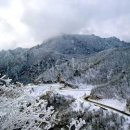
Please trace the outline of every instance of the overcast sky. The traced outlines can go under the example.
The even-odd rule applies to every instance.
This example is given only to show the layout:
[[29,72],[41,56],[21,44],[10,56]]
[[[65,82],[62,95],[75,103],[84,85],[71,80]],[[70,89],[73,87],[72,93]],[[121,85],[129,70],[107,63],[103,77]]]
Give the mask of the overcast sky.
[[0,0],[0,49],[12,49],[18,47],[30,47],[40,43],[44,40],[53,36],[66,33],[69,34],[73,33],[86,34],[93,34],[98,35],[104,37],[115,36],[121,39],[121,40],[130,41],[130,0]]

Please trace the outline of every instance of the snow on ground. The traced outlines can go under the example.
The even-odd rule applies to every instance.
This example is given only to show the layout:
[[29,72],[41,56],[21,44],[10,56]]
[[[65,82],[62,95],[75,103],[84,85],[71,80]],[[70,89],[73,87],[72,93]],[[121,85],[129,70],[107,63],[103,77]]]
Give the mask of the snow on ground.
[[[100,108],[91,103],[85,101],[83,97],[90,95],[91,89],[94,87],[90,85],[86,86],[82,84],[80,89],[64,88],[63,84],[56,83],[54,84],[44,84],[36,85],[30,84],[26,86],[23,87],[23,92],[20,97],[17,98],[17,99],[10,101],[9,98],[7,102],[6,99],[4,102],[0,103],[0,112],[6,113],[7,110],[11,108],[10,107],[15,106],[16,108],[18,103],[19,104],[21,102],[32,102],[42,95],[46,93],[47,91],[51,91],[56,92],[62,95],[67,96],[71,96],[76,99],[72,106],[73,109],[77,111],[81,109],[81,107],[88,108],[86,107],[90,107],[91,111],[92,110]],[[116,108],[122,111],[125,111],[125,106],[126,102],[125,101],[121,101],[114,99],[103,99],[101,100],[96,100],[96,102]],[[82,103],[82,107],[81,105]],[[8,107],[6,107],[7,105]]]
[[96,86],[84,84],[81,83],[77,85],[80,87],[78,88],[83,89],[89,89],[90,91]]
[[41,95],[47,91],[52,90],[57,90],[62,87],[64,86],[58,83],[54,83],[56,84],[47,84],[33,85],[29,84],[31,85],[27,85],[25,88],[27,89],[24,90],[25,94],[33,97],[37,97]]
[[[63,84],[55,83],[53,84],[44,84],[36,85],[30,84],[26,86],[23,87],[23,92],[20,97],[19,96],[16,100],[8,99],[9,100],[3,99],[3,102],[0,102],[0,112],[5,112],[6,112],[6,110],[15,105],[22,101],[27,102],[32,102],[42,95],[46,93],[48,91],[54,91],[62,95],[67,96],[71,96],[76,99],[72,107],[76,110],[80,109],[81,106],[80,105],[82,102],[84,105],[84,107],[90,106],[91,104],[91,109],[95,109],[99,107],[95,106],[94,105],[94,104],[87,102],[84,101],[83,97],[90,95],[91,90],[94,86],[89,85],[87,86],[83,84],[79,84],[80,88],[81,89],[64,88]],[[100,100],[96,100],[96,102],[113,107],[122,111],[124,111],[126,110],[125,107],[126,102],[125,101],[121,101],[114,99],[104,99]],[[6,107],[6,109],[3,110],[4,107]]]
[[3,97],[1,97],[0,102],[0,110],[7,106],[9,106],[6,108],[10,108],[9,107],[17,104],[22,101],[23,103],[23,101],[26,102],[33,101],[43,94],[47,92],[48,91],[54,91],[62,95],[69,96],[71,96],[75,98],[76,99],[80,99],[78,98],[85,96],[83,95],[88,95],[90,94],[90,90],[89,88],[85,89],[78,89],[64,88],[63,90],[63,85],[58,83],[54,83],[56,84],[44,84],[36,85],[30,84],[26,86],[25,86],[21,89],[23,89],[23,92],[22,92],[20,97],[19,97],[14,100],[9,98],[7,99]]
[[81,111],[82,109],[86,109],[87,107],[87,110],[91,111],[99,109],[99,108],[100,107],[96,106],[95,105],[85,101],[81,96],[78,100],[77,98],[73,104],[72,102],[72,106],[71,106],[74,111]]
[[78,99],[81,97],[86,96],[84,95],[89,95],[90,93],[90,91],[86,90],[80,90],[82,89],[79,90],[75,89],[77,90],[71,89],[67,90],[61,90],[57,92],[61,94],[62,95],[75,97],[73,98]]
[[[95,106],[94,103],[90,103],[84,100],[84,96],[85,97],[89,95],[90,95],[91,90],[94,86],[89,85],[87,86],[86,86],[82,84],[80,88],[81,89],[74,89],[67,87],[69,88],[64,88],[63,84],[56,83],[54,84],[44,84],[36,85],[30,84],[21,88],[23,89],[23,93],[21,93],[21,96],[13,100],[14,99],[8,99],[8,100],[5,98],[2,99],[2,102],[0,102],[0,115],[2,116],[6,115],[10,115],[10,113],[15,113],[14,109],[15,110],[17,110],[22,102],[26,102],[25,103],[29,102],[33,103],[38,98],[42,95],[46,93],[48,91],[52,91],[60,94],[66,96],[71,96],[76,100],[71,104],[71,108],[75,111],[91,111],[96,110],[100,108],[99,106]],[[114,99],[103,99],[101,100],[96,100],[96,102],[113,107],[122,111],[125,111],[125,106],[126,102],[125,101],[121,101]],[[129,124],[130,122],[130,117],[127,121],[126,126],[127,129],[127,124]]]
[[66,96],[71,96],[76,99],[75,101],[72,105],[72,109],[76,111],[81,110],[81,104],[84,103],[84,106],[82,107],[87,107],[94,106],[91,104],[90,106],[90,103],[86,102],[83,101],[83,98],[85,95],[89,95],[92,88],[91,86],[90,89],[88,85],[87,89],[76,89],[68,88],[64,88],[63,84],[56,83],[54,84],[44,84],[36,85],[30,84],[26,86],[25,86],[21,89],[23,90],[19,97],[14,99],[9,99],[7,100],[3,98],[5,97],[1,97],[2,99],[1,103],[0,101],[0,114],[2,115],[1,113],[3,113],[3,115],[8,115],[11,113],[16,112],[13,110],[17,110],[19,108],[20,104],[24,102],[25,103],[31,102],[32,103],[42,95],[44,94],[48,91],[52,91],[60,94]]
[[81,88],[79,89],[74,89],[67,87],[68,88],[64,88],[62,84],[57,83],[55,84],[48,84],[34,85],[30,85],[26,86],[25,93],[27,95],[33,98],[36,98],[43,94],[47,91],[54,91],[62,95],[67,96],[71,96],[76,99],[74,103],[72,105],[72,109],[76,111],[79,111],[81,109],[81,105],[83,102],[83,106],[84,108],[91,107],[90,109],[93,110],[93,109],[97,109],[99,107],[93,106],[95,105],[88,103],[90,102],[84,102],[83,96],[84,97],[88,95],[90,95],[91,89],[94,87],[89,85],[88,86],[84,86],[82,83],[82,90]]
[[[54,84],[45,84],[35,85],[31,85],[31,84],[26,86],[24,91],[24,95],[26,95],[26,98],[27,100],[31,99],[32,101],[33,97],[35,99],[37,98],[48,91],[54,91],[62,95],[67,96],[71,96],[77,100],[74,102],[72,107],[73,109],[78,111],[81,107],[81,106],[79,105],[83,103],[84,107],[86,107],[91,106],[91,110],[99,108],[100,107],[98,107],[91,103],[87,102],[84,101],[83,97],[90,95],[91,90],[94,86],[89,85],[87,86],[83,84],[80,84],[80,89],[74,89],[67,87],[69,88],[65,88],[64,89],[63,84],[56,83]],[[110,106],[119,110],[124,111],[126,110],[125,107],[126,102],[125,101],[121,101],[114,99],[103,99],[99,100],[96,100],[96,102],[98,102],[102,104]]]
[[99,100],[96,100],[96,102],[109,106],[110,106],[119,110],[124,111],[126,110],[126,101],[124,100],[120,101],[116,99],[103,99]]
[[88,89],[79,89],[65,88],[64,89],[63,84],[56,83],[54,84],[47,84],[35,85],[31,85],[31,84],[26,86],[24,91],[26,95],[32,96],[33,97],[37,97],[41,95],[47,91],[51,90],[54,91],[55,91],[60,94],[68,96],[71,96],[77,99],[84,96],[85,95],[90,95],[90,94],[92,87],[92,86],[85,87]]

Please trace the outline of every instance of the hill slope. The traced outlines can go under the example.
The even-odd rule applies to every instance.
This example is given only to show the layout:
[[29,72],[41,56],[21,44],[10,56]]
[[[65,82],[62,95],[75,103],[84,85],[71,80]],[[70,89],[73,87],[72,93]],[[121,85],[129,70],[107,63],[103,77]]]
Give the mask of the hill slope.
[[14,50],[4,51],[0,52],[0,73],[5,74],[10,77],[15,81],[19,81],[24,83],[26,84],[32,82],[33,82],[43,73],[48,69],[52,67],[52,66],[59,65],[74,58],[79,59],[88,57],[104,50],[107,50],[111,48],[119,48],[126,47],[130,46],[130,45],[114,37],[108,38],[101,38],[97,36],[93,35],[62,35],[64,36],[59,36],[48,40],[42,44],[29,49],[21,49],[19,48]]
[[92,95],[97,94],[97,95],[101,95],[108,98],[115,97],[117,96],[125,98],[129,96],[130,94],[130,48],[121,48],[115,49],[117,48],[113,49],[105,50],[101,52],[99,52],[99,53],[83,59],[73,59],[67,62],[47,70],[37,78],[37,81],[48,82],[46,81],[51,81],[56,82],[58,77],[60,76],[61,80],[63,80],[69,83],[77,85],[82,84],[84,84],[93,85],[97,87],[92,90]]

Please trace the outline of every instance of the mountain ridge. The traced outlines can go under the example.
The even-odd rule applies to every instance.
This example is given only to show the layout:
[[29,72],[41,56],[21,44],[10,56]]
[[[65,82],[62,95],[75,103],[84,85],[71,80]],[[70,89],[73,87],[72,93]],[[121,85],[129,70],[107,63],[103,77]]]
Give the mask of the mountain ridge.
[[29,83],[34,82],[37,77],[45,71],[53,66],[56,64],[60,65],[58,64],[64,63],[74,58],[78,59],[82,58],[83,59],[92,55],[94,55],[101,51],[110,49],[111,48],[126,48],[130,46],[130,44],[120,40],[114,37],[106,38],[100,38],[99,36],[91,35],[80,35],[74,34],[76,35],[64,35],[55,37],[44,42],[40,45],[35,46],[29,49],[24,49],[20,48],[13,50],[5,51],[1,51],[0,54],[0,73],[5,74],[10,77],[15,81],[19,81],[25,83],[25,84]]

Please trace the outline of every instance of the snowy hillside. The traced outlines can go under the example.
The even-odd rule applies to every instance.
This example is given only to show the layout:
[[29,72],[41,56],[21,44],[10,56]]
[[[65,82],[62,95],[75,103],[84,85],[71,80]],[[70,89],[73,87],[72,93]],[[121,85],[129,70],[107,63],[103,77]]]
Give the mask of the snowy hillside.
[[[73,130],[71,129],[78,130],[85,130],[87,129],[92,130],[109,129],[128,130],[130,127],[130,116],[118,112],[113,110],[106,107],[105,109],[101,106],[99,106],[86,100],[85,101],[85,97],[89,96],[92,86],[88,86],[84,89],[73,89],[68,87],[64,88],[64,85],[58,83],[56,84],[44,84],[36,85],[30,84],[26,86],[16,87],[11,85],[7,87],[3,86],[2,85],[0,89],[4,91],[0,98],[0,129],[3,130],[7,129],[8,130],[45,130]],[[12,97],[9,91],[16,95]],[[120,102],[118,100],[117,106]],[[17,95],[16,93],[17,90]],[[116,108],[119,109],[121,108]]]
[[34,47],[29,49],[23,49],[19,48],[14,50],[4,51],[0,52],[0,73],[5,74],[13,79],[13,81],[19,81],[26,84],[34,82],[37,77],[51,67],[56,65],[60,65],[60,64],[70,60],[73,58],[79,59],[83,59],[99,52],[110,49],[117,48],[129,47],[130,45],[130,44],[129,44],[114,37],[106,38],[101,38],[97,36],[93,35],[63,35],[61,36],[55,37],[43,42],[43,44]]
[[56,82],[58,77],[60,76],[61,80],[62,80],[75,85],[81,84],[92,85],[96,86],[93,90],[91,94],[94,95],[101,95],[105,98],[125,98],[129,97],[130,93],[130,66],[129,68],[130,62],[130,48],[123,48],[125,49],[119,48],[121,49],[111,49],[100,52],[87,58],[81,59],[77,59],[73,58],[73,59],[65,63],[58,65],[47,70],[42,74],[37,77],[36,81],[46,82],[49,81]]

